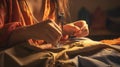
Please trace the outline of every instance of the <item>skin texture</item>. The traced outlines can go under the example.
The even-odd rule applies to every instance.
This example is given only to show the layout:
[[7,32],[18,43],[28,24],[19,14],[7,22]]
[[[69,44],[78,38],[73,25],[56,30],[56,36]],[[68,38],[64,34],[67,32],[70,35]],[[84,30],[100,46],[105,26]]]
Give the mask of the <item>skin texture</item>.
[[83,37],[88,35],[89,33],[88,24],[87,26],[86,21],[82,20],[78,20],[80,21],[76,21],[72,23],[64,25],[64,29],[66,36],[67,34],[78,37]]

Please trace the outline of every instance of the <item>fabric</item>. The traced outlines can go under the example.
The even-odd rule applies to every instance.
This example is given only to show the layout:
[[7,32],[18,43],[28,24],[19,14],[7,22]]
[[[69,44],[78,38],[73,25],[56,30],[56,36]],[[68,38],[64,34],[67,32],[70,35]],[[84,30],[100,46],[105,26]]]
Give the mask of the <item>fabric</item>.
[[[1,43],[0,47],[1,47],[3,48],[9,46],[5,44],[7,43],[5,42],[7,42],[12,31],[20,27],[26,26],[28,25],[32,25],[36,23],[38,21],[34,21],[36,20],[34,19],[32,14],[25,0],[0,0],[0,43]],[[45,0],[45,4],[46,2],[45,6],[44,4],[45,10],[43,8],[45,15],[44,13],[43,20],[49,19],[47,18],[55,19],[54,14],[55,14],[53,10],[55,8],[51,7],[53,5],[50,5],[50,0]]]
[[[27,7],[24,1],[25,0],[21,0],[20,2],[17,0],[0,0],[0,33],[1,31],[0,38],[0,44],[2,42],[3,43],[7,41],[9,35],[12,31],[13,30],[19,27],[27,25],[30,25],[34,23],[32,17],[29,15],[31,15],[29,10],[28,12],[28,9],[26,9]],[[16,22],[18,23],[20,24],[16,24]],[[21,9],[22,7],[22,11]]]
[[3,51],[0,54],[0,59],[3,59],[0,62],[1,63],[1,67],[8,67],[12,66],[17,67],[119,67],[120,65],[120,46],[118,45],[109,45],[86,38],[78,38],[76,39],[71,39],[71,41],[65,45],[59,48],[54,48],[46,50],[42,50],[36,47],[32,46],[30,46],[28,42],[26,42],[19,44],[18,45]]

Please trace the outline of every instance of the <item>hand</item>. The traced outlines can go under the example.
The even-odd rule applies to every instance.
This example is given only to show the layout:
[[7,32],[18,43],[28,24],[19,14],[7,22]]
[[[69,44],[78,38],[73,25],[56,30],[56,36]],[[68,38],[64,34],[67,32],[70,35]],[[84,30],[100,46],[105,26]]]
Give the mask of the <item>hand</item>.
[[89,33],[88,26],[86,22],[87,21],[81,20],[79,21],[78,21],[68,24],[64,25],[63,30],[64,28],[64,32],[67,36],[67,34],[70,35],[80,37],[87,36]]
[[60,27],[54,22],[50,20],[46,20],[48,21],[44,21],[40,23],[35,24],[31,26],[24,27],[13,31],[9,41],[10,44],[15,44],[20,42],[25,41],[29,39],[34,39],[37,40],[35,39],[42,40],[43,40],[47,42],[47,43],[51,43],[55,45],[60,39],[62,35],[62,31]]
[[12,31],[16,29],[17,28],[22,26],[21,22],[11,22],[13,23],[8,23],[6,26],[8,27],[8,31]]

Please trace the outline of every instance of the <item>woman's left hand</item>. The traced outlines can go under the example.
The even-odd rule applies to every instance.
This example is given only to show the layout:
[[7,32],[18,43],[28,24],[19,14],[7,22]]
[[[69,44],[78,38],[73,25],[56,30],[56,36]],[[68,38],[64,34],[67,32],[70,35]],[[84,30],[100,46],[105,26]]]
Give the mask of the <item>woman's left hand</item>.
[[65,36],[66,35],[70,35],[78,37],[83,37],[88,35],[89,33],[88,25],[87,25],[86,21],[82,20],[80,20],[69,24],[67,24],[63,26]]

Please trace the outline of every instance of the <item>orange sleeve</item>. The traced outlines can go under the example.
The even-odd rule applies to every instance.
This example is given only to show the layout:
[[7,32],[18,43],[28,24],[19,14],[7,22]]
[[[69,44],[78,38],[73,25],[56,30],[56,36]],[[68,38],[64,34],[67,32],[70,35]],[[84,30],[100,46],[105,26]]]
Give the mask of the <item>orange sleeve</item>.
[[[4,28],[3,30],[4,26],[5,16],[6,13],[5,10],[6,12],[5,7],[5,0],[0,0],[0,43],[4,44],[3,43],[3,42],[5,39],[4,35],[3,37],[5,30]],[[1,46],[1,45],[0,44],[0,46]]]
[[6,46],[5,45],[5,44],[7,41],[8,37],[11,32],[12,31],[18,27],[22,25],[21,24],[20,22],[12,22],[8,23],[4,22],[6,21],[6,15],[7,17],[6,13],[7,14],[6,10],[7,10],[6,0],[0,0],[0,47]]

